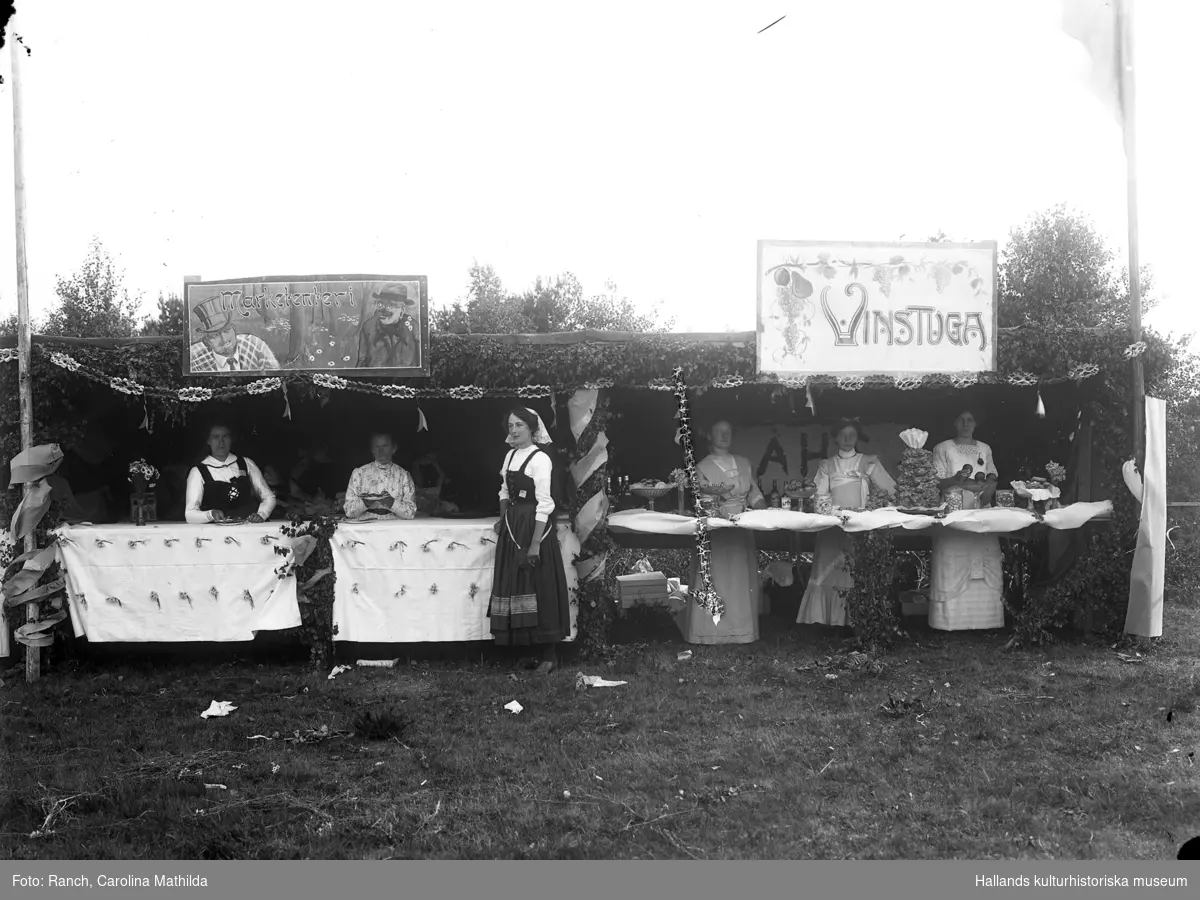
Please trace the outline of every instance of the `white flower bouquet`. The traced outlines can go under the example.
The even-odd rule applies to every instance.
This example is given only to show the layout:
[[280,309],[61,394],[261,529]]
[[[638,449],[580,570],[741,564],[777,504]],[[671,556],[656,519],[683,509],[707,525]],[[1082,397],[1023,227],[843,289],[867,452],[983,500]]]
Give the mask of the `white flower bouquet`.
[[128,479],[137,493],[143,493],[155,487],[160,476],[159,470],[144,459],[138,459],[130,464]]
[[1050,482],[1054,484],[1062,484],[1066,479],[1067,472],[1065,466],[1051,460],[1046,466],[1046,470],[1048,474]]

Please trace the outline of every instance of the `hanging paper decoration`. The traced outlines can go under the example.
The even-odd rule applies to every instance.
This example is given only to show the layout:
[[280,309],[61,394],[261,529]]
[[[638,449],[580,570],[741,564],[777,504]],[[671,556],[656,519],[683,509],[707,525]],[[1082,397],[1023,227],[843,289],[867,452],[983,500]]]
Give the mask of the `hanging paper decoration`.
[[[714,624],[719,623],[724,611],[723,602],[712,586],[710,548],[707,517],[698,514],[696,536],[701,582],[699,589],[691,592],[697,603],[712,615]],[[684,454],[685,468],[697,511],[703,510],[699,488],[699,480],[693,446],[690,419],[690,406],[682,368],[677,366],[674,370],[675,392],[679,407],[680,441]]]

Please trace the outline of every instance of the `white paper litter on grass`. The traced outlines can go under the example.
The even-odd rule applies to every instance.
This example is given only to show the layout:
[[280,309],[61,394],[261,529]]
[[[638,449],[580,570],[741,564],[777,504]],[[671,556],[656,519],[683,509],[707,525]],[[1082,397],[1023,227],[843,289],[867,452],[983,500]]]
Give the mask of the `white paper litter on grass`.
[[586,675],[578,672],[576,681],[577,686],[586,687],[608,687],[624,685],[629,682],[624,681],[614,681],[606,680],[598,676],[590,675]]
[[238,708],[229,701],[219,701],[213,700],[209,708],[200,714],[202,718],[217,717],[221,717],[229,715],[232,711]]
[[520,713],[523,709],[523,706],[515,700],[505,705],[504,709],[516,714]]
[[332,680],[338,675],[350,670],[352,666],[346,665],[341,665],[339,666],[335,666],[327,677],[327,680]]
[[391,668],[398,664],[399,658],[388,660],[357,660],[356,665],[360,666],[377,667],[384,667]]

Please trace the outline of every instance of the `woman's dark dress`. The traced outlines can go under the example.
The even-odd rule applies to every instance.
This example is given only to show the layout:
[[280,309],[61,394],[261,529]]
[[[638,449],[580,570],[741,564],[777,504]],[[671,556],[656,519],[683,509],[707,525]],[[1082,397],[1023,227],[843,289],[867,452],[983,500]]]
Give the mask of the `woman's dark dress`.
[[198,467],[204,483],[204,489],[200,506],[201,511],[220,510],[230,518],[245,518],[257,512],[260,505],[260,499],[255,491],[249,476],[248,459],[240,456],[237,463],[239,473],[229,482],[216,481],[212,476],[209,466],[202,462]]
[[492,593],[488,611],[493,637],[497,645],[524,645],[556,643],[567,637],[570,629],[569,595],[553,513],[547,523],[540,549],[540,562],[536,567],[528,565],[527,554],[536,526],[536,498],[534,480],[524,472],[529,462],[540,450],[534,450],[517,471],[506,471],[506,480],[510,501],[498,538]]

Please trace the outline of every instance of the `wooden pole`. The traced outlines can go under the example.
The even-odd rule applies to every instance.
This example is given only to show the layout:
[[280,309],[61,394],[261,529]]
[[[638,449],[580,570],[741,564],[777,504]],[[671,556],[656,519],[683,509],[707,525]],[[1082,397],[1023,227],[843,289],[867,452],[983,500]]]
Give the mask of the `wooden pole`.
[[[9,24],[12,85],[11,88],[13,115],[14,193],[18,323],[19,388],[21,443],[24,451],[33,446],[33,408],[31,362],[31,331],[26,243],[25,187],[23,164],[23,136],[21,104],[20,57],[25,50]],[[39,647],[25,646],[26,680],[31,683],[41,677],[41,655]],[[40,617],[36,600],[26,606],[26,622],[35,622]],[[36,549],[36,536],[31,534],[24,538],[24,550],[28,552]],[[26,484],[23,491],[27,497],[32,485]]]
[[[1129,255],[1130,324],[1131,344],[1142,340],[1140,281],[1138,241],[1135,104],[1133,40],[1133,0],[1120,0],[1117,7],[1117,18],[1119,49],[1119,78],[1123,133],[1127,172],[1127,211]],[[1145,435],[1144,413],[1145,407],[1145,393],[1142,361],[1140,355],[1132,359],[1132,425],[1135,454],[1139,470],[1144,473]]]

